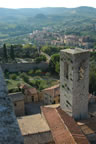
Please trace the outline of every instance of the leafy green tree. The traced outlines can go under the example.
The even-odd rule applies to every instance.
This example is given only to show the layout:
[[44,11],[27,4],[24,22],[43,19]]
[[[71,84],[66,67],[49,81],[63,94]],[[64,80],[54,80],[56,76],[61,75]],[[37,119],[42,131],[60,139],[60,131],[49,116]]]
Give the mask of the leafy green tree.
[[93,62],[90,66],[89,80],[89,92],[92,93],[96,93],[96,64],[94,63]]
[[59,75],[60,71],[60,62],[57,62],[55,66],[55,70]]
[[42,72],[42,70],[38,69],[35,71],[35,74],[40,75]]
[[38,63],[43,62],[41,61],[46,61],[47,59],[45,55],[40,55],[40,56],[35,58],[35,62]]
[[23,73],[19,76],[27,83],[29,83],[29,78],[26,73]]
[[92,71],[91,70],[90,75],[89,79],[90,77],[89,82],[90,80],[89,85],[89,92],[92,93],[96,93],[96,72]]
[[55,73],[53,72],[58,73],[59,73],[59,69],[60,61],[60,54],[53,54],[51,57],[49,64],[49,69],[51,73]]
[[33,73],[34,75],[34,70],[30,70],[29,72],[28,70],[28,75],[30,75],[30,77]]
[[17,79],[17,75],[15,74],[11,74],[10,77],[10,79],[16,80]]

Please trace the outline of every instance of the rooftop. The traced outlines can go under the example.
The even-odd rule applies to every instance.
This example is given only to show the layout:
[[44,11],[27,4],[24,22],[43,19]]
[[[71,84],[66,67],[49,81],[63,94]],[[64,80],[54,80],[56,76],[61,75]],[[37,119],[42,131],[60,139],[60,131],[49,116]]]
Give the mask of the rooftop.
[[25,84],[21,84],[20,87],[20,89],[25,89],[29,88],[29,85]]
[[[91,142],[94,142],[94,144],[96,143],[96,117],[92,117],[94,118],[90,118],[86,120],[82,120],[82,121],[76,123],[80,126],[80,127],[83,132],[88,138]],[[91,136],[92,136],[92,137],[91,138]]]
[[44,107],[56,108],[60,106],[60,104],[54,104],[50,105],[45,105]]
[[45,89],[43,90],[47,90],[54,89],[60,87],[60,85],[58,84],[56,85],[55,85],[51,87]]
[[87,139],[82,132],[80,128],[74,120],[73,118],[68,115],[63,111],[62,111],[60,107],[56,108],[42,107],[42,110],[46,120],[51,130],[53,137],[54,140],[56,144],[64,144],[62,143],[70,144],[68,143],[72,144],[76,143],[81,144],[88,144],[88,140]]
[[74,49],[69,49],[61,50],[61,52],[70,53],[70,54],[74,54],[85,53],[83,52],[87,53],[90,51],[79,48],[76,48]]
[[41,92],[46,93],[54,97],[58,95],[60,95],[60,85],[59,84],[45,89]]
[[26,116],[18,118],[19,127],[20,127],[22,135],[25,135],[38,133],[50,131],[50,129],[48,125],[44,119],[42,118],[41,114],[35,114],[37,115]]
[[37,92],[36,88],[28,88],[27,90],[32,94],[37,94]]
[[24,100],[24,94],[23,96],[22,92],[16,92],[18,93],[13,93],[8,95],[12,101],[13,102]]

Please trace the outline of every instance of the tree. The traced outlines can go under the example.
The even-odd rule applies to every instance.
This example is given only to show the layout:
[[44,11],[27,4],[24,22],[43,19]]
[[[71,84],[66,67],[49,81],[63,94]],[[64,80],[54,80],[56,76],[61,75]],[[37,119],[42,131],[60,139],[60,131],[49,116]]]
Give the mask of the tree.
[[55,70],[59,75],[60,71],[60,62],[57,62],[55,66]]
[[10,77],[10,79],[16,80],[17,79],[17,75],[15,74],[11,74]]
[[24,81],[24,82],[29,83],[29,78],[26,73],[23,72],[20,76]]
[[38,63],[42,62],[43,60],[45,62],[47,59],[45,55],[40,55],[40,56],[35,58],[35,62]]
[[90,77],[89,82],[90,80],[89,85],[89,92],[92,93],[96,93],[96,72],[92,71],[90,71],[90,75],[89,79]]
[[10,50],[10,56],[13,61],[15,58],[14,52],[14,48],[12,44]]
[[7,50],[6,45],[5,43],[3,46],[3,56],[5,61],[8,62]]
[[51,57],[49,64],[49,69],[51,73],[55,73],[53,72],[59,73],[59,69],[60,61],[60,54],[53,54]]

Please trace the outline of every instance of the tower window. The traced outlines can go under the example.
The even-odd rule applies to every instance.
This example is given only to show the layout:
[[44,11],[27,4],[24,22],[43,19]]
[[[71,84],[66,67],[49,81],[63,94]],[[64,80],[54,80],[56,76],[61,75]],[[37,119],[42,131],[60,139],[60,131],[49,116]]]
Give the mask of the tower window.
[[17,105],[15,102],[14,104],[15,108]]
[[32,102],[34,102],[34,96],[32,96]]
[[84,77],[84,69],[82,65],[83,64],[80,64],[79,71],[79,80],[82,80]]
[[64,76],[67,80],[68,78],[68,63],[66,62],[64,62]]

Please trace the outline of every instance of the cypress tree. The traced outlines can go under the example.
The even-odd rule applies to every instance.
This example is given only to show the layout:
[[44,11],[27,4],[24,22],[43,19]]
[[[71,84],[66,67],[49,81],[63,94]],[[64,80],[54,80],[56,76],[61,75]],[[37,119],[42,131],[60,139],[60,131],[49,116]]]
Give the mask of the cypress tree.
[[7,62],[8,60],[8,58],[6,45],[5,43],[3,46],[3,56],[5,61]]
[[13,61],[15,58],[14,52],[14,48],[12,44],[10,50],[10,56]]

